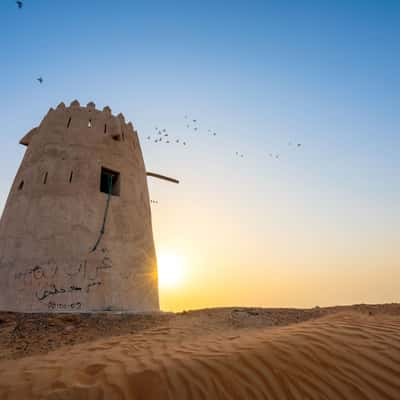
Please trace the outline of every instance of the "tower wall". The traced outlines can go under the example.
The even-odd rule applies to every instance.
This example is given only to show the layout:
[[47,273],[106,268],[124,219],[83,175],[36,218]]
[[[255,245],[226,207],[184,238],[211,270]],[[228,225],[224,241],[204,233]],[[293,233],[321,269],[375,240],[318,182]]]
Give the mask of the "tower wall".
[[[11,189],[0,223],[0,310],[30,312],[65,311],[98,311],[107,310],[130,311],[150,311],[159,309],[156,257],[152,232],[150,204],[144,163],[137,134],[131,123],[125,123],[123,115],[113,116],[107,106],[102,111],[96,110],[93,102],[82,108],[76,100],[67,108],[62,102],[55,110],[51,109],[37,128],[30,131],[20,142],[28,146]],[[120,193],[111,194],[103,236],[101,230],[106,211],[108,194],[100,191],[102,167],[120,174],[113,188]]]

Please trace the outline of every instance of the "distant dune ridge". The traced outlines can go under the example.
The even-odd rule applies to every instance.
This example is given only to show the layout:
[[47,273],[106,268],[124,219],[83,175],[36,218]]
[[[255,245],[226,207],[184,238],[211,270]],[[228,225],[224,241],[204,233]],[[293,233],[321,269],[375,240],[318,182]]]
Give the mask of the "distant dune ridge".
[[[400,307],[396,305],[381,306],[359,306],[310,310],[234,309],[213,309],[177,314],[158,315],[143,317],[109,317],[114,327],[118,318],[131,329],[132,334],[125,330],[118,332],[110,328],[108,335],[90,342],[85,334],[89,325],[74,319],[91,317],[50,316],[50,325],[63,318],[68,321],[57,326],[72,338],[78,330],[78,339],[70,339],[74,343],[50,352],[26,356],[22,353],[9,353],[0,363],[0,399],[246,399],[400,399]],[[13,326],[16,316],[9,314],[0,315],[0,350],[6,346],[5,336],[21,335],[28,348],[30,340],[39,340],[33,332],[31,338],[24,335],[29,329],[23,324]],[[49,337],[51,341],[57,340],[49,326]],[[134,318],[141,318],[140,327]]]

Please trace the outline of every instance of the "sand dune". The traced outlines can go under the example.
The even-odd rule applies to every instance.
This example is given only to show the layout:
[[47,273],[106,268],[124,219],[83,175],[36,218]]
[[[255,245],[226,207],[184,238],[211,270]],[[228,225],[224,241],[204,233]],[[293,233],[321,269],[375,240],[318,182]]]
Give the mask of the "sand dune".
[[5,360],[0,363],[0,399],[227,399],[400,399],[400,317],[388,315],[372,315],[351,311],[343,311],[296,324],[267,328],[255,328],[244,330],[218,329],[208,329],[205,334],[193,329],[192,320],[151,328],[138,334],[129,334],[80,344],[48,353],[14,360]]

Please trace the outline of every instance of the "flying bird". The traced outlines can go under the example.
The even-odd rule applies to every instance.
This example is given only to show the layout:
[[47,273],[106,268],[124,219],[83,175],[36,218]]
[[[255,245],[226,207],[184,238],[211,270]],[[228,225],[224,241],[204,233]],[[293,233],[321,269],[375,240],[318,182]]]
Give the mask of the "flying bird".
[[186,142],[183,142],[183,145],[186,146]]
[[23,6],[23,2],[21,1],[16,1],[16,3],[19,9],[21,9]]
[[297,147],[301,147],[301,145],[303,144],[299,143],[298,142]]
[[43,83],[43,79],[44,78],[40,77],[36,79],[38,80],[37,81],[41,84]]

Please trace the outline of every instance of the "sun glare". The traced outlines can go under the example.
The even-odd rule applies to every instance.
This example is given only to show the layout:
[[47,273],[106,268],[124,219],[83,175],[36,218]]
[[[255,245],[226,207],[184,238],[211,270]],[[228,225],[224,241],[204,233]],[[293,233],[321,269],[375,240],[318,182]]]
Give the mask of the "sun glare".
[[184,261],[182,257],[177,255],[173,253],[161,253],[158,257],[158,274],[159,286],[163,288],[169,288],[178,286],[182,283],[184,275]]

